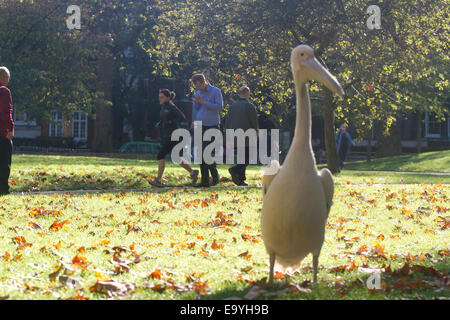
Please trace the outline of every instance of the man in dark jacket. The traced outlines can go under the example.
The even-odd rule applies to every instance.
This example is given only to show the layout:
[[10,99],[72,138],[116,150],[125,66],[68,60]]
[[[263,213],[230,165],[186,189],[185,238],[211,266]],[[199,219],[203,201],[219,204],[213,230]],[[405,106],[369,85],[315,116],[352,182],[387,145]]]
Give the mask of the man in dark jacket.
[[351,138],[350,133],[346,132],[346,128],[347,128],[345,124],[342,124],[337,134],[336,135],[336,141],[339,159],[340,167],[341,170],[345,169],[344,168],[344,162],[346,158],[348,152],[350,148],[350,146],[355,146],[355,144]]
[[12,141],[14,134],[14,123],[12,117],[12,109],[13,111],[12,99],[10,90],[6,87],[9,82],[10,76],[9,70],[5,67],[0,67],[0,195],[4,195],[9,194],[9,187],[8,182],[10,174],[11,161],[12,157]]
[[[249,101],[250,93],[250,89],[247,87],[242,87],[238,89],[239,98],[230,107],[226,116],[225,129],[241,129],[245,131],[251,129],[258,130],[258,118],[255,106]],[[246,182],[246,173],[245,175],[246,168],[249,163],[249,142],[247,139],[244,146],[235,145],[233,150],[236,156],[240,148],[244,148],[245,154],[245,163],[237,164],[229,169],[230,174],[234,183],[239,186],[249,186]]]

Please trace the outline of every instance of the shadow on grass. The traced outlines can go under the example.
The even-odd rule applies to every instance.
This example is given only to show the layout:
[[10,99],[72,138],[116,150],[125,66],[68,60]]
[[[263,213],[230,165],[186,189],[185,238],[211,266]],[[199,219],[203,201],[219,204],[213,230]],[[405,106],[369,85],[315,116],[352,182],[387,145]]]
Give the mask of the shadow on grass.
[[[301,275],[281,280],[275,280],[272,286],[263,283],[256,284],[263,293],[259,295],[254,295],[254,299],[263,300],[300,300],[304,299],[311,300],[319,300],[324,299],[333,300],[337,299],[364,300],[373,300],[388,299],[392,300],[403,299],[425,299],[450,298],[449,281],[449,275],[450,267],[446,259],[441,257],[440,261],[419,261],[409,262],[410,266],[418,265],[426,267],[417,271],[413,268],[408,271],[404,267],[405,263],[401,263],[401,267],[395,268],[394,273],[381,273],[381,280],[386,286],[381,290],[369,290],[366,286],[367,281],[371,274],[356,271],[334,272],[328,271],[327,279],[321,279],[320,275],[317,284],[311,283],[312,277],[312,271],[303,271]],[[227,299],[246,300],[245,296],[256,286],[238,281],[234,281],[227,284],[221,289],[208,296],[200,297],[206,300],[222,300]],[[302,283],[300,292],[291,283],[297,284]]]
[[37,154],[13,154],[13,165],[21,166],[39,166],[46,165],[44,166],[55,165],[57,166],[70,165],[84,166],[89,165],[112,166],[134,166],[138,165],[141,166],[152,165],[150,164],[156,165],[157,161],[152,157],[140,155],[104,154],[53,154],[47,155]]

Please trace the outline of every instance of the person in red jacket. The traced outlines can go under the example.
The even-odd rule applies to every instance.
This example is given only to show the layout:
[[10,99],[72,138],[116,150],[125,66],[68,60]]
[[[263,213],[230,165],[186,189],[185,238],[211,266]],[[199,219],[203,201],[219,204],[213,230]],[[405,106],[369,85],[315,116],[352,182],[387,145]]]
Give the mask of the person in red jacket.
[[10,170],[12,157],[12,141],[14,134],[14,123],[12,117],[12,113],[13,109],[11,93],[7,87],[10,77],[10,71],[5,67],[0,67],[0,195],[4,195],[9,194],[9,186],[8,182],[10,174]]

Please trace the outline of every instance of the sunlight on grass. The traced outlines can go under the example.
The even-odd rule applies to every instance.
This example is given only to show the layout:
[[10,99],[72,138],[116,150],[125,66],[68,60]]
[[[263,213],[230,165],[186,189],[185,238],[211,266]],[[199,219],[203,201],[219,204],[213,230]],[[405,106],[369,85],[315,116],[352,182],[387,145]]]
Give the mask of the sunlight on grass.
[[369,162],[365,161],[346,162],[345,168],[351,170],[388,171],[423,172],[445,172],[450,173],[450,150],[445,150],[443,151],[437,151],[418,154],[404,155],[393,157],[373,159]]

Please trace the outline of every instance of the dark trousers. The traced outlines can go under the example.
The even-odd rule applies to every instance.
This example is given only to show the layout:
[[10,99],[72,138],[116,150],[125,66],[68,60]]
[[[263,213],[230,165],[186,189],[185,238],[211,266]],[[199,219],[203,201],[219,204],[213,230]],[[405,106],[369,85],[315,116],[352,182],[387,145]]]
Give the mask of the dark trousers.
[[[201,184],[204,186],[208,186],[210,185],[209,178],[209,173],[211,173],[211,176],[213,180],[217,180],[219,179],[219,175],[215,163],[211,164],[207,164],[204,162],[203,155],[205,148],[213,141],[204,141],[202,138],[202,163],[200,164],[201,178]],[[219,127],[217,126],[202,126],[202,135],[204,134],[206,130],[211,129],[219,129]]]
[[171,137],[164,137],[162,140],[161,147],[160,151],[159,151],[157,156],[157,160],[160,160],[165,159],[165,158],[168,154],[172,152],[172,149],[180,142],[176,141],[171,141]]
[[338,156],[339,156],[340,168],[343,169],[345,159],[346,159],[348,148],[344,147],[342,147],[339,149]]
[[10,172],[12,156],[12,142],[4,137],[0,137],[0,193],[5,193],[9,191],[9,187],[8,182],[10,176]]
[[[233,172],[235,172],[241,182],[244,182],[246,179],[246,167],[248,166],[249,162],[249,148],[247,145],[246,147],[242,147],[244,148],[245,156],[245,163],[241,164],[237,164],[234,166],[230,168]],[[238,157],[238,148],[235,148],[234,151],[235,159],[235,163],[237,163]]]

